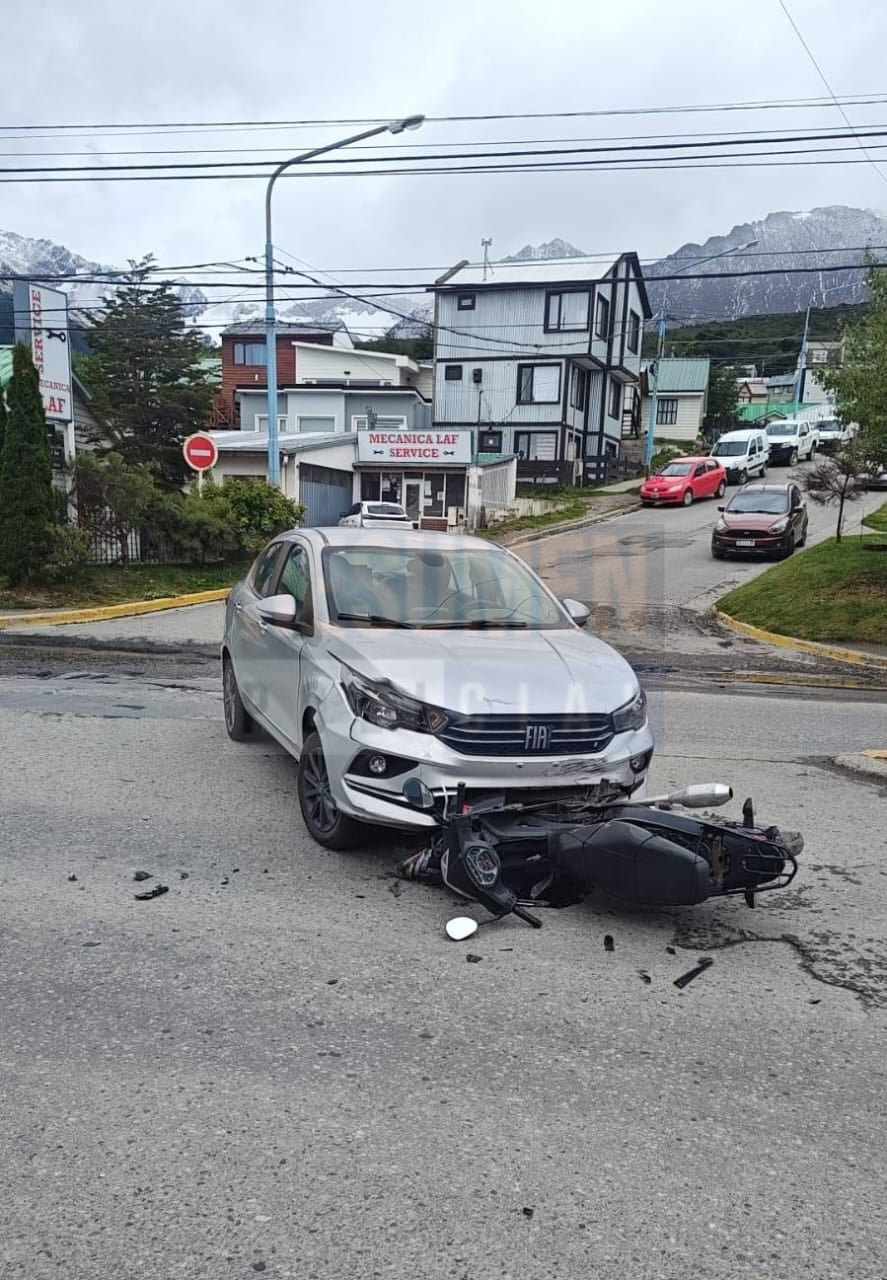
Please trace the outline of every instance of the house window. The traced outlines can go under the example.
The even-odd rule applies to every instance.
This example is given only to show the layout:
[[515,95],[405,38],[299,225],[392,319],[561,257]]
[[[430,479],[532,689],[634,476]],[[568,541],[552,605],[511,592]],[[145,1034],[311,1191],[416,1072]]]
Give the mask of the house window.
[[605,339],[609,338],[610,334],[610,317],[611,311],[609,299],[603,295],[599,295],[597,299],[596,310],[595,332],[597,337]]
[[351,429],[356,431],[368,428],[390,431],[395,430],[405,430],[407,426],[407,418],[403,416],[390,416],[374,415],[372,423],[369,423],[366,415],[353,415],[351,419]]
[[656,421],[656,425],[675,425],[677,421],[679,403],[677,398],[662,398],[657,400]]
[[239,365],[258,366],[263,366],[267,363],[266,358],[266,344],[262,342],[238,342],[234,344],[234,363]]
[[572,407],[580,411],[584,411],[587,401],[588,379],[588,371],[580,366],[573,366],[571,373],[570,392],[570,403]]
[[337,428],[336,418],[332,416],[299,416],[297,418],[297,430],[302,433],[335,433]]
[[824,364],[828,362],[828,351],[821,349],[812,351],[812,364]]
[[545,330],[549,332],[554,331],[587,331],[589,327],[590,295],[588,291],[568,291],[547,293],[546,302]]
[[460,311],[474,310],[476,305],[476,295],[473,293],[461,293],[457,295],[457,309]]
[[558,403],[560,399],[560,380],[561,366],[557,364],[518,364],[517,404],[525,404]]
[[627,346],[629,351],[635,354],[639,351],[640,328],[640,315],[634,311],[630,311],[629,315],[627,331]]
[[463,377],[463,366],[456,364],[450,364],[444,366],[444,379],[447,381],[461,381]]
[[611,380],[609,388],[608,403],[608,413],[611,418],[619,418],[622,406],[622,386],[617,380]]

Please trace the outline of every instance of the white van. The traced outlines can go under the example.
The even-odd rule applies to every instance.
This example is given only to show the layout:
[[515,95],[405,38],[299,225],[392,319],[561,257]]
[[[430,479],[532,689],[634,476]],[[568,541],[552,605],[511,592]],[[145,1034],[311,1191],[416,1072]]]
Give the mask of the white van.
[[727,472],[728,482],[743,484],[753,477],[763,477],[766,473],[769,457],[769,450],[766,433],[758,428],[727,432],[720,436],[709,455],[721,463]]

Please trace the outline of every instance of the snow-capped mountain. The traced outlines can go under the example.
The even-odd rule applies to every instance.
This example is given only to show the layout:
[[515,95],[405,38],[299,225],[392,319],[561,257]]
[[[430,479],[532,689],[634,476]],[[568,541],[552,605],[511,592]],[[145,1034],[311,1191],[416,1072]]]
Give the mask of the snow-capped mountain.
[[[654,311],[664,306],[673,324],[700,318],[731,318],[752,314],[791,312],[806,307],[861,302],[865,295],[862,270],[839,272],[829,269],[839,263],[863,264],[865,247],[887,247],[887,219],[877,213],[838,205],[801,212],[775,212],[761,220],[735,225],[728,234],[685,244],[666,258],[643,267]],[[0,344],[12,340],[11,276],[26,274],[50,283],[61,274],[88,277],[88,282],[64,282],[76,318],[77,308],[91,312],[112,287],[115,268],[92,262],[53,242],[0,231]],[[434,305],[429,294],[362,298],[346,297],[331,285],[328,296],[307,301],[287,301],[285,280],[280,282],[278,312],[282,321],[342,322],[356,338],[379,336],[414,337],[429,334]],[[182,280],[177,289],[193,325],[217,341],[220,328],[234,322],[261,318],[263,311],[260,290],[250,301],[212,302],[198,285]],[[500,261],[556,260],[587,256],[572,243],[556,238],[536,246],[528,245]],[[713,278],[656,282],[658,277],[680,270]],[[754,248],[705,262],[730,249],[739,250],[754,241]],[[724,278],[724,271],[769,271]],[[789,274],[789,269],[803,266],[815,269],[805,274]],[[589,270],[595,276],[603,267],[597,262]]]
[[[804,212],[774,212],[762,220],[737,225],[725,236],[713,236],[701,244],[687,243],[665,259],[643,268],[653,309],[663,308],[678,321],[702,318],[733,318],[753,314],[789,313],[811,306],[832,306],[860,303],[866,298],[862,271],[830,271],[837,264],[863,264],[866,246],[876,249],[887,247],[887,219],[872,211],[833,205]],[[718,279],[672,280],[656,285],[655,277],[674,274],[680,269],[688,274],[715,276],[729,271],[764,272],[770,273]],[[731,263],[731,256],[693,265],[731,249],[738,250]],[[789,268],[812,268],[804,274],[788,274]]]

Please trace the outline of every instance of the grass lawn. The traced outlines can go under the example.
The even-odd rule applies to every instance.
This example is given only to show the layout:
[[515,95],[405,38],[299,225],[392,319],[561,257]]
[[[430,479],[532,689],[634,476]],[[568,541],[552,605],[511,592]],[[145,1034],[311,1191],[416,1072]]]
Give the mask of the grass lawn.
[[138,564],[125,568],[118,566],[89,566],[69,581],[53,584],[5,588],[0,581],[0,611],[59,608],[75,608],[143,601],[184,594],[227,588],[243,576],[245,566],[232,565],[218,566],[158,565]]
[[882,506],[863,519],[863,524],[869,528],[882,532],[887,533],[887,501]]
[[[887,645],[887,503],[865,522],[881,532],[844,537],[839,544],[833,538],[800,552],[720,599],[718,607],[735,619],[780,634],[819,642],[878,644]],[[884,551],[864,550],[866,544],[882,544]]]

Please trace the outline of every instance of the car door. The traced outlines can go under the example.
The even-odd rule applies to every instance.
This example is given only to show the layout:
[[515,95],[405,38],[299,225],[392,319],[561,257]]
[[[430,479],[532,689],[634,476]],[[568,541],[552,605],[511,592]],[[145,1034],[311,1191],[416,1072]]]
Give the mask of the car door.
[[264,655],[262,676],[265,713],[274,732],[298,751],[301,744],[299,698],[301,671],[306,640],[313,634],[313,598],[309,548],[301,539],[290,543],[273,583],[272,595],[290,595],[296,603],[294,626],[280,626],[266,623],[262,634]]
[[271,593],[287,544],[278,539],[269,544],[259,555],[245,582],[233,600],[229,632],[229,646],[241,695],[255,708],[263,712],[261,679],[264,645],[264,625],[258,615],[257,608],[259,601]]
[[799,459],[809,458],[812,453],[812,438],[810,429],[808,425],[802,424],[799,430]]
[[706,468],[704,463],[699,463],[694,468],[690,482],[690,486],[693,492],[694,498],[700,498],[706,496],[708,491],[706,485]]
[[723,478],[721,472],[720,464],[714,460],[710,459],[706,461],[706,475],[707,491],[710,496],[715,496],[719,489]]

